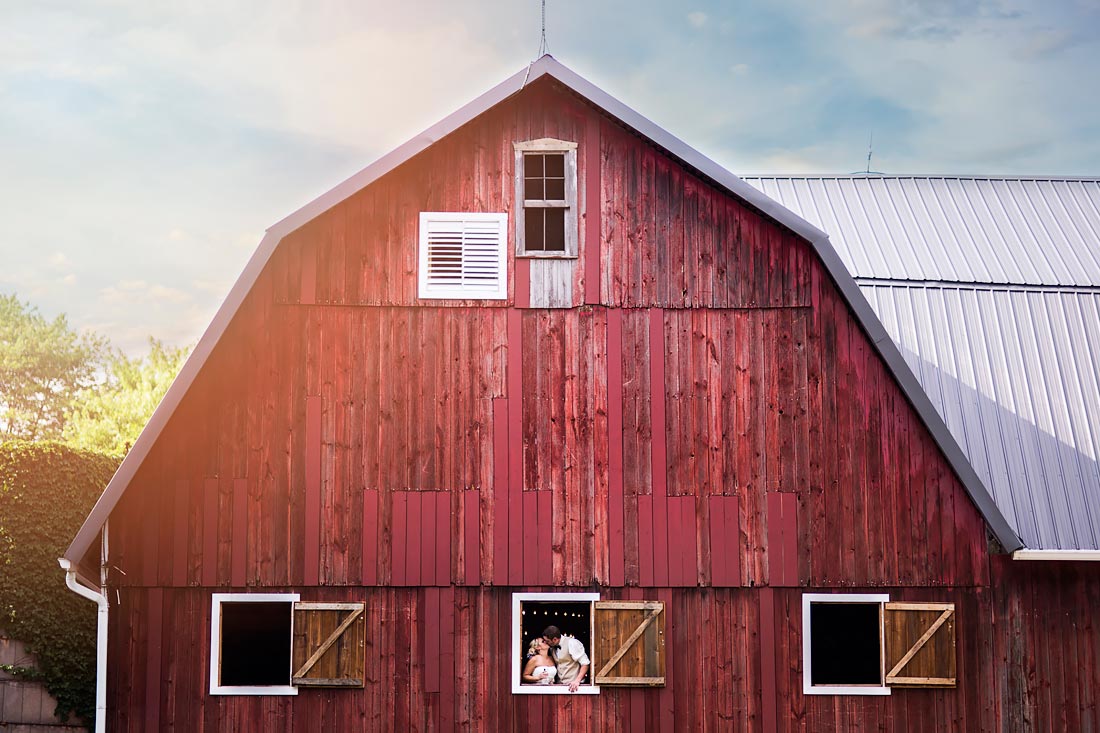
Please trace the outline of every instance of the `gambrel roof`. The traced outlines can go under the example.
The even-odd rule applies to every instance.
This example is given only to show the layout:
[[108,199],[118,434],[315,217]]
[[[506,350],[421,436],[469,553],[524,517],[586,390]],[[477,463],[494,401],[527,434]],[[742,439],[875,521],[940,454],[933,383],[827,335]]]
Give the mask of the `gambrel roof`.
[[830,233],[836,249],[919,381],[1026,548],[1044,550],[1100,550],[1100,179],[853,175],[849,176],[757,176],[745,180]]
[[687,166],[809,242],[832,277],[852,311],[926,425],[1001,544],[1011,552],[1022,545],[965,456],[831,244],[826,233],[735,176],[547,55],[536,61],[470,103],[270,228],[157,410],[64,555],[76,563],[88,552],[100,529],[227,327],[282,238],[421,152],[445,136],[543,77],[552,79],[666,151]]

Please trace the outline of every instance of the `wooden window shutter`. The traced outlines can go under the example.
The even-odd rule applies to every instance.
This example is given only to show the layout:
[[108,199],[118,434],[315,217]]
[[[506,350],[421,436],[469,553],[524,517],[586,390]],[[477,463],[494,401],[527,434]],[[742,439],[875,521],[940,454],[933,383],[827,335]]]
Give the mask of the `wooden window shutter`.
[[292,684],[296,686],[331,687],[363,687],[365,680],[365,603],[325,603],[299,602],[294,604],[294,630],[292,668]]
[[592,662],[595,684],[613,686],[663,686],[665,682],[665,624],[664,603],[659,601],[596,601],[594,605],[594,634]]
[[884,605],[884,628],[886,680],[887,686],[924,687],[956,687],[956,635],[953,603],[923,603],[889,602]]

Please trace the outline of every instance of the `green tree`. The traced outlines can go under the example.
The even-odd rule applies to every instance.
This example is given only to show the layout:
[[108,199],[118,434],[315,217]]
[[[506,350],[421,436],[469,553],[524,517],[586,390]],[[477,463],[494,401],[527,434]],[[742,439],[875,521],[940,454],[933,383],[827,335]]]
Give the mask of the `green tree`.
[[63,434],[64,442],[75,447],[99,452],[120,454],[129,450],[181,368],[190,349],[166,347],[161,341],[150,338],[150,352],[145,358],[130,358],[118,350],[107,359],[105,382],[83,390],[76,398],[74,410],[66,423]]
[[50,322],[31,305],[22,302],[14,295],[0,295],[0,439],[48,440],[60,437],[77,392],[94,385],[107,348],[107,340],[93,333],[79,334],[70,327],[64,314]]

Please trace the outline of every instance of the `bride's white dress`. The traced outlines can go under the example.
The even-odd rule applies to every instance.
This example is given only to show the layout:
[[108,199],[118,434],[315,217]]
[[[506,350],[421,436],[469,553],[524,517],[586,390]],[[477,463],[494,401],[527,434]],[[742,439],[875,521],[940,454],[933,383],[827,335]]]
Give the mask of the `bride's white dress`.
[[545,672],[549,672],[549,675],[540,679],[538,683],[548,685],[554,682],[557,673],[556,666],[536,666],[531,674],[537,678]]

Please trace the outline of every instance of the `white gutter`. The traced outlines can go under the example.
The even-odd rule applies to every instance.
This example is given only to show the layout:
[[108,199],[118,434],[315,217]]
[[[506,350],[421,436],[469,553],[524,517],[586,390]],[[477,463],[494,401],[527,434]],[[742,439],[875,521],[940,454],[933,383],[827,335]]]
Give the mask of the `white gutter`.
[[58,558],[59,565],[65,572],[67,587],[75,593],[97,604],[96,678],[95,733],[106,733],[106,686],[108,623],[109,607],[106,590],[107,527],[105,523],[102,529],[101,572],[101,586],[99,591],[93,590],[80,581],[71,561],[65,558]]
[[1012,552],[1013,560],[1065,561],[1091,561],[1100,562],[1100,550],[1034,550],[1022,549]]

